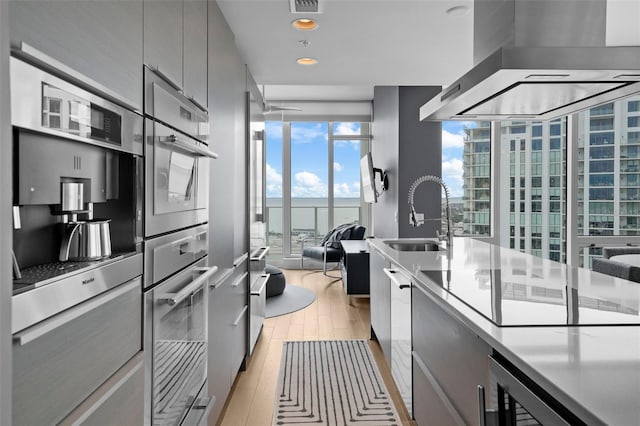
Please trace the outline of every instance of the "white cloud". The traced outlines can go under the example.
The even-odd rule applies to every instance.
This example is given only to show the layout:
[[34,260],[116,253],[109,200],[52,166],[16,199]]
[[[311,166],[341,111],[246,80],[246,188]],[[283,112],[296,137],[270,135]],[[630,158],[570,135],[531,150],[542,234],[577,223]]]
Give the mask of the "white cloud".
[[311,172],[303,171],[304,172],[299,172],[294,175],[294,182],[292,185],[291,193],[292,197],[327,197],[328,193],[327,187],[320,177]]
[[266,188],[267,196],[274,197],[282,197],[282,175],[278,173],[276,169],[275,169],[267,163],[266,166]]
[[338,183],[334,184],[334,197],[353,198],[358,198],[360,195],[360,186],[359,182],[355,182],[351,184],[344,182],[342,183]]
[[328,131],[327,126],[319,123],[313,126],[301,125],[291,125],[291,143],[312,143],[315,139],[320,138],[324,140],[328,140]]
[[452,197],[463,197],[463,191],[462,187],[463,183],[463,161],[457,158],[450,159],[452,160],[443,161],[442,166],[442,175],[443,179],[449,187]]
[[361,141],[359,140],[334,140],[334,145],[337,147],[346,147],[346,148],[350,147],[354,150],[356,151],[360,151]]
[[456,134],[450,132],[446,130],[442,130],[442,149],[453,148],[462,148],[464,145],[464,133],[463,131]]
[[335,129],[334,134],[341,135],[360,135],[360,123],[356,122],[346,123],[348,122],[342,122],[337,125]]
[[337,162],[334,162],[334,171],[339,172],[343,170],[344,168],[344,166]]

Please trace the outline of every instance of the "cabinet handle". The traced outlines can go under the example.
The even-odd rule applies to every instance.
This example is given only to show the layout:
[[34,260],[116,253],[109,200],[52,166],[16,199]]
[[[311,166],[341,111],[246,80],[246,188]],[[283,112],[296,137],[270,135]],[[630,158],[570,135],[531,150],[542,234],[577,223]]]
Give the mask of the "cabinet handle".
[[242,263],[247,259],[248,259],[248,253],[244,253],[243,255],[234,260],[233,265],[234,268],[238,266]]
[[232,326],[236,327],[239,323],[243,316],[244,316],[248,309],[248,305],[245,305],[240,313],[236,319],[232,324]]
[[179,92],[182,92],[182,88],[177,84],[168,76],[160,70],[159,66],[151,66],[150,68],[153,72],[170,86],[174,89]]
[[245,272],[232,284],[232,287],[238,287],[243,280],[248,276],[248,272]]
[[477,388],[478,402],[478,408],[479,426],[487,426],[486,422],[485,411],[485,391],[484,386],[478,384]]
[[209,111],[192,96],[187,96],[188,99],[197,107],[201,110],[206,113]]
[[383,268],[384,273],[388,276],[391,281],[400,289],[411,288],[411,282],[409,278],[408,278],[398,270],[389,268]]
[[267,283],[270,276],[270,274],[264,274],[260,276],[264,279],[264,280],[263,284],[260,286],[259,290],[255,291],[251,291],[250,295],[253,296],[260,296],[263,292],[265,288]]
[[250,260],[253,261],[261,261],[266,255],[269,250],[270,247],[266,246],[268,247],[261,247],[257,249],[252,253],[251,252]]

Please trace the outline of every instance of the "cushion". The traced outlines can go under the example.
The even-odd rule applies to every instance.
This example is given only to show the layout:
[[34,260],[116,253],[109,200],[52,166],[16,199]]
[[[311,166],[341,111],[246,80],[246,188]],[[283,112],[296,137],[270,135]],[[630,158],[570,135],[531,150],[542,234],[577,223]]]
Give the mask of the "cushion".
[[[304,248],[302,256],[322,260],[324,256],[324,247],[313,246],[315,247],[310,247]],[[342,251],[338,248],[327,247],[327,262],[339,262],[341,258]]]
[[619,278],[626,279],[631,281],[640,282],[640,267],[608,259],[600,258],[594,258],[592,261],[592,270]]

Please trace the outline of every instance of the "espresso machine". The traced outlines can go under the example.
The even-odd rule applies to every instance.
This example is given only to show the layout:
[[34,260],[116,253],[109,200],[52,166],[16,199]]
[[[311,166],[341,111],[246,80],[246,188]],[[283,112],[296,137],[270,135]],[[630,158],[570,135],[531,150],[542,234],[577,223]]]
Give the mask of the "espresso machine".
[[84,268],[91,264],[108,261],[122,255],[141,252],[142,233],[141,212],[141,173],[143,165],[141,157],[63,138],[52,137],[17,129],[14,133],[15,156],[14,169],[14,226],[14,243],[15,263],[14,284],[36,284],[48,280],[50,275],[57,276]]

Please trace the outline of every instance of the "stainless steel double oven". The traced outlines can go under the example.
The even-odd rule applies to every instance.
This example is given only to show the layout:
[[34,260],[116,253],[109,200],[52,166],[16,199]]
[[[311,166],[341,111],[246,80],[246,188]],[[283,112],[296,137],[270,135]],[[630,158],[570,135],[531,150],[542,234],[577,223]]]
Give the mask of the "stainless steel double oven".
[[218,268],[208,265],[208,184],[210,160],[217,157],[207,146],[208,130],[208,112],[184,96],[158,74],[146,67],[145,74],[145,156],[144,296],[145,396],[145,411],[149,418],[147,424],[159,425],[204,424],[215,401],[207,395],[207,297],[209,282]]

